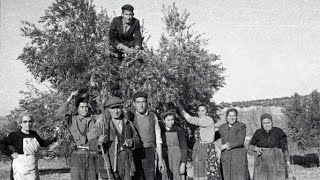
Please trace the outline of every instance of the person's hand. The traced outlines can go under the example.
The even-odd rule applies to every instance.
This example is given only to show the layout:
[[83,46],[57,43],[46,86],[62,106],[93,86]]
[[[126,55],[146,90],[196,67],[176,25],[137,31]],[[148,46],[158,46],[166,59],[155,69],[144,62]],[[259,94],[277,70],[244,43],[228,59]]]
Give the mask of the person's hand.
[[230,147],[229,143],[224,143],[226,144],[222,144],[221,147],[221,151],[227,150],[231,148]]
[[162,159],[159,159],[158,164],[158,168],[159,172],[162,172],[164,169],[164,164]]
[[185,174],[186,168],[186,167],[185,163],[181,163],[179,170],[179,171],[181,175],[184,174]]
[[67,100],[68,101],[70,102],[73,98],[77,96],[79,91],[77,90],[72,92]]
[[226,144],[226,149],[228,150],[232,149],[230,147],[230,143],[228,141]]
[[108,136],[106,135],[101,135],[98,140],[98,144],[101,145],[101,144],[106,142]]
[[13,152],[11,156],[14,160],[15,159],[18,157],[18,153],[14,152]]
[[126,139],[124,143],[124,147],[125,146],[129,148],[133,146],[133,142],[132,139]]
[[136,50],[140,50],[141,49],[140,46],[135,46],[135,47]]
[[255,150],[257,154],[257,156],[260,156],[262,153],[262,148],[256,147],[255,146]]
[[135,51],[134,50],[126,46],[123,47],[123,52],[126,54],[131,54]]
[[96,126],[98,126],[100,128],[104,128],[105,122],[105,116],[98,116],[96,119]]

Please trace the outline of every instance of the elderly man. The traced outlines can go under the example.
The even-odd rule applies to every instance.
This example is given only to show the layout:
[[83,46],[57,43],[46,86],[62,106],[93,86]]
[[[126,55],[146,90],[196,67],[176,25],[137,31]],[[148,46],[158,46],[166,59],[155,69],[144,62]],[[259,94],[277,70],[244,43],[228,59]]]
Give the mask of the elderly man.
[[133,48],[138,49],[142,49],[142,39],[139,20],[133,17],[134,15],[133,10],[134,12],[134,10],[133,6],[129,5],[125,5],[121,7],[122,11],[122,15],[114,18],[111,23],[109,34],[111,49],[111,50],[116,52],[120,54],[125,53],[125,54],[129,54],[133,52]]
[[132,97],[135,110],[134,116],[132,120],[141,138],[142,144],[143,142],[143,147],[137,148],[134,152],[135,163],[137,168],[137,172],[134,179],[149,180],[155,179],[155,148],[158,156],[158,166],[160,171],[162,171],[163,167],[162,148],[161,143],[162,145],[161,132],[160,128],[156,114],[148,110],[147,101],[148,97],[146,93],[140,92],[136,92]]
[[112,97],[106,102],[105,106],[110,114],[112,119],[107,120],[105,125],[106,135],[105,141],[107,145],[107,153],[110,158],[109,162],[111,167],[112,179],[131,180],[131,176],[133,176],[136,170],[135,167],[132,150],[142,145],[141,141],[135,128],[131,121],[128,120],[124,115],[123,109],[123,105],[124,101],[118,97]]
[[72,153],[71,158],[71,169],[70,171],[72,180],[88,180],[86,179],[94,180],[98,179],[98,176],[96,162],[98,158],[98,152],[97,154],[98,146],[98,138],[103,140],[104,136],[100,136],[99,130],[95,123],[97,120],[101,120],[103,117],[99,115],[90,115],[89,111],[88,102],[87,98],[81,97],[76,99],[76,103],[77,114],[67,114],[68,110],[69,104],[74,97],[78,96],[78,91],[73,91],[69,97],[61,106],[58,110],[57,116],[59,119],[64,121],[67,125],[71,134],[75,149]]

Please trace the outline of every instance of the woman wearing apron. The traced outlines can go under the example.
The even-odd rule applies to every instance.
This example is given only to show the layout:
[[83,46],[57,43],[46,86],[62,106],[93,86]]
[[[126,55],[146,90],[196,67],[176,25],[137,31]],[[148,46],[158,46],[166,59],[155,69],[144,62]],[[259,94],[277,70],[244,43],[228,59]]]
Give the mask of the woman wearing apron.
[[[39,150],[40,146],[45,147],[47,146],[56,140],[56,138],[49,140],[44,140],[34,131],[32,129],[34,121],[30,113],[24,113],[19,117],[19,122],[21,126],[21,129],[11,133],[5,138],[0,142],[0,150],[5,154],[9,155],[13,158],[12,165],[12,170],[13,176],[11,173],[11,179],[18,180],[39,180],[38,167],[37,161],[38,161],[37,157],[37,153]],[[9,146],[13,146],[13,151],[9,150]]]
[[175,114],[172,112],[168,112],[163,115],[163,124],[165,124],[161,127],[162,133],[162,138],[163,142],[162,147],[163,156],[165,163],[165,169],[162,173],[162,180],[185,180],[185,175],[187,156],[187,148],[186,133],[182,128],[175,124]]
[[253,179],[256,180],[284,180],[288,178],[288,169],[290,169],[290,158],[288,148],[288,144],[287,137],[283,130],[277,127],[273,126],[272,116],[269,114],[264,114],[260,116],[261,125],[261,129],[257,129],[249,143],[249,149],[255,152],[254,172]]
[[195,137],[196,141],[193,147],[192,159],[193,161],[193,180],[221,180],[222,178],[218,161],[218,158],[216,154],[214,142],[215,138],[215,123],[213,119],[207,115],[207,107],[202,104],[198,106],[198,117],[191,116],[178,101],[177,103],[178,107],[181,113],[188,123],[195,125],[199,127],[195,132]]

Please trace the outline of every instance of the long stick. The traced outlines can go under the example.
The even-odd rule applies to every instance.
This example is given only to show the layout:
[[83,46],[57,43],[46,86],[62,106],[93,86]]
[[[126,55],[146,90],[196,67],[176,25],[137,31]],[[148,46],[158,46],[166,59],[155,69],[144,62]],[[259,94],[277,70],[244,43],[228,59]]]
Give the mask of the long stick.
[[[111,178],[111,177],[108,165],[107,159],[104,152],[103,146],[101,144],[100,148],[102,152],[102,155],[104,160],[104,164],[107,171],[108,179],[110,180]],[[103,122],[103,136],[105,136],[105,125]]]

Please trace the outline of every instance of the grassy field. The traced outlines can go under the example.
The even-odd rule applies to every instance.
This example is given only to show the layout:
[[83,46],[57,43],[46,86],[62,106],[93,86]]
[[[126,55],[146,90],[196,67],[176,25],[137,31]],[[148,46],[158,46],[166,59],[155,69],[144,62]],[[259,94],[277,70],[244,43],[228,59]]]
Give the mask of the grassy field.
[[[70,180],[70,175],[68,166],[63,159],[59,159],[47,160],[40,159],[39,162],[39,167],[40,179],[51,180]],[[320,167],[309,168],[305,168],[301,166],[295,165],[293,165],[292,168],[293,174],[296,178],[298,180],[317,180],[319,179],[320,171]],[[10,163],[11,162],[6,162],[8,163],[0,163],[0,179],[3,180],[9,179]],[[252,175],[253,167],[253,157],[249,155],[248,158],[250,174]]]

